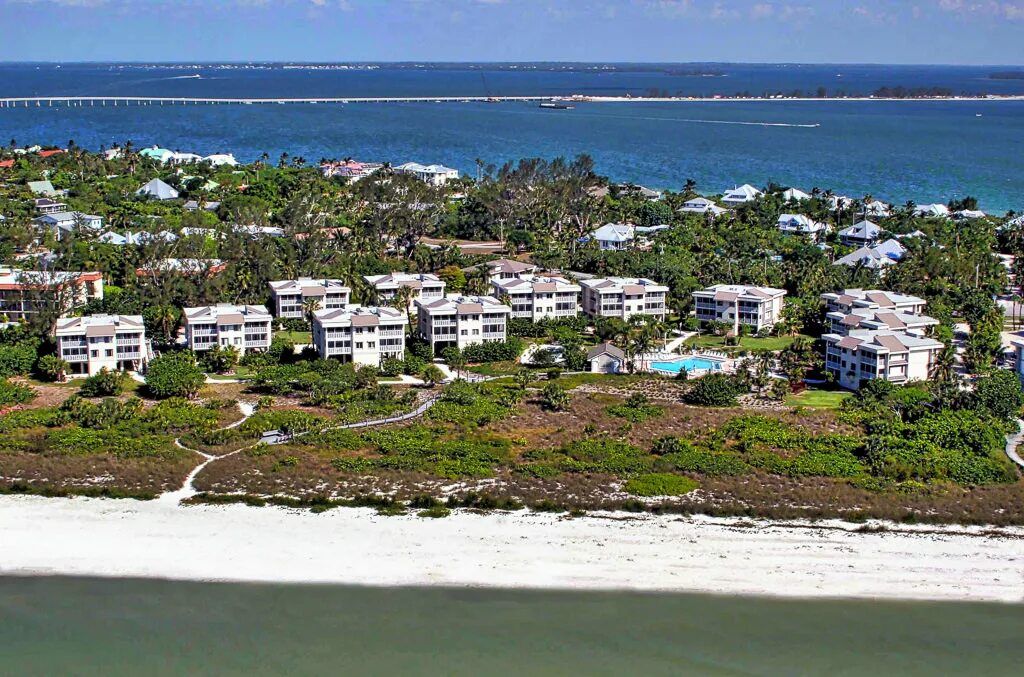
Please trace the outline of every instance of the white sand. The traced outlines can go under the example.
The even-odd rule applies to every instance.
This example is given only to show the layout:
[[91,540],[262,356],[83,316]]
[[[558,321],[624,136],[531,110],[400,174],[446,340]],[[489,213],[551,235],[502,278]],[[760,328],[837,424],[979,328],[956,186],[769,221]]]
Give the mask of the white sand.
[[170,502],[0,496],[0,574],[50,574],[242,581],[321,582],[367,585],[429,585],[694,591],[733,594],[1015,601],[1024,601],[1024,529],[1002,529],[1003,537],[982,536],[979,529],[943,528],[950,533],[854,533],[855,525],[829,523],[810,528],[764,522],[752,528],[737,520],[617,515],[615,519],[567,517],[523,512],[491,515],[458,514],[442,519],[378,516],[369,510],[337,509],[321,514],[280,509],[237,506],[180,507]]

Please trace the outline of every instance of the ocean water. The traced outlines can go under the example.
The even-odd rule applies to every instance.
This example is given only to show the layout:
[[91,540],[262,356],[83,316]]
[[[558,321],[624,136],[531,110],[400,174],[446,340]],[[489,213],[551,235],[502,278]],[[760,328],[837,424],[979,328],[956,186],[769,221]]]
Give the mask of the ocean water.
[[[979,198],[982,208],[996,213],[1024,209],[1024,101],[949,101],[869,102],[824,100],[814,101],[643,102],[583,104],[570,111],[540,109],[533,103],[427,103],[219,106],[43,107],[0,109],[0,141],[64,145],[70,140],[91,149],[131,140],[136,147],[154,144],[201,153],[230,152],[249,162],[266,152],[275,160],[284,151],[313,163],[321,158],[353,157],[369,161],[443,163],[473,174],[478,158],[495,165],[523,157],[594,156],[598,171],[618,180],[677,190],[690,177],[704,193],[713,193],[746,182],[762,185],[772,181],[809,190],[816,186],[852,196],[872,195],[892,202],[943,202],[970,194]],[[639,94],[652,87],[695,94],[811,89],[827,80],[842,80],[851,91],[871,91],[878,86],[948,86],[954,90],[1024,94],[1024,80],[990,80],[986,75],[1000,67],[721,66],[726,77],[694,77],[651,73],[527,72],[484,70],[364,70],[360,71],[179,69],[80,65],[0,65],[0,96],[82,94],[108,95],[297,97],[310,96],[423,96],[505,94]]]
[[109,579],[0,578],[0,673],[12,675],[194,675],[469,675],[870,675],[1017,675],[1024,660],[1024,605],[856,601],[806,601],[690,595],[396,588],[392,589],[192,583]]

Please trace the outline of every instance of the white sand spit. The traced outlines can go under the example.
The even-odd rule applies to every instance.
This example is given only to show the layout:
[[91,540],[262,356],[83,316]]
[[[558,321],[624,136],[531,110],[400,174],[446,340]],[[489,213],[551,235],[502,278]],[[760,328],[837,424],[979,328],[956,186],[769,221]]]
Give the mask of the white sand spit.
[[273,508],[234,506],[182,507],[168,502],[0,496],[0,575],[43,574],[273,582],[311,582],[390,586],[425,585],[658,590],[813,597],[862,597],[955,600],[1023,601],[1024,593],[1024,529],[1001,529],[1002,536],[983,535],[981,528],[923,527],[875,533],[857,533],[856,526],[838,522],[785,524],[695,517],[625,516],[574,518],[524,512],[484,515],[460,513],[441,519],[378,516],[368,509],[337,509],[321,514]]

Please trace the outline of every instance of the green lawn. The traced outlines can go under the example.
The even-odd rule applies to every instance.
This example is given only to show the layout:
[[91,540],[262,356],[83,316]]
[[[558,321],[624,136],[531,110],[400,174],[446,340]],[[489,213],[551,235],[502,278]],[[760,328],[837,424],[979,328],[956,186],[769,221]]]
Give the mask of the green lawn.
[[286,338],[297,344],[312,344],[311,331],[292,331],[282,330],[274,332],[274,336]]
[[831,390],[807,389],[803,393],[787,396],[784,403],[789,406],[801,406],[813,408],[836,408],[840,406],[843,401],[850,397],[852,393],[842,390]]
[[[791,336],[780,336],[764,338],[748,337],[742,337],[738,346],[725,346],[725,336],[701,335],[688,340],[685,345],[708,349],[734,352],[746,350],[766,350],[777,351],[782,350],[789,346],[797,337]],[[813,340],[813,336],[801,335],[809,340]]]

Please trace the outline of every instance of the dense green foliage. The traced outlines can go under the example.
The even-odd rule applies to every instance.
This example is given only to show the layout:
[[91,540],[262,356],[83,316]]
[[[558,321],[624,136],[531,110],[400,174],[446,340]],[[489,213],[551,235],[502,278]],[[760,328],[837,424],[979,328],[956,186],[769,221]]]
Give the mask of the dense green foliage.
[[693,381],[692,385],[684,395],[684,399],[687,403],[700,406],[722,407],[735,406],[737,402],[737,396],[746,390],[732,376],[720,373],[712,373]]
[[686,477],[668,473],[647,473],[630,478],[624,485],[624,490],[633,495],[645,497],[670,496],[677,496],[686,494],[698,488],[700,483]]
[[0,406],[5,406],[15,404],[26,404],[32,401],[35,397],[35,392],[29,387],[24,385],[13,383],[6,378],[0,378]]
[[205,381],[205,375],[196,363],[194,355],[186,350],[181,352],[172,352],[161,355],[150,362],[146,374],[146,385],[149,392],[154,397],[163,399],[173,397],[192,397],[197,394]]
[[663,408],[649,403],[648,399],[642,394],[636,393],[628,397],[622,404],[609,406],[607,410],[611,415],[626,419],[634,423],[640,423],[649,419],[661,416],[664,412]]
[[84,397],[106,397],[120,395],[123,391],[128,377],[125,372],[117,371],[111,371],[104,367],[94,375],[86,378],[82,383],[78,393]]

